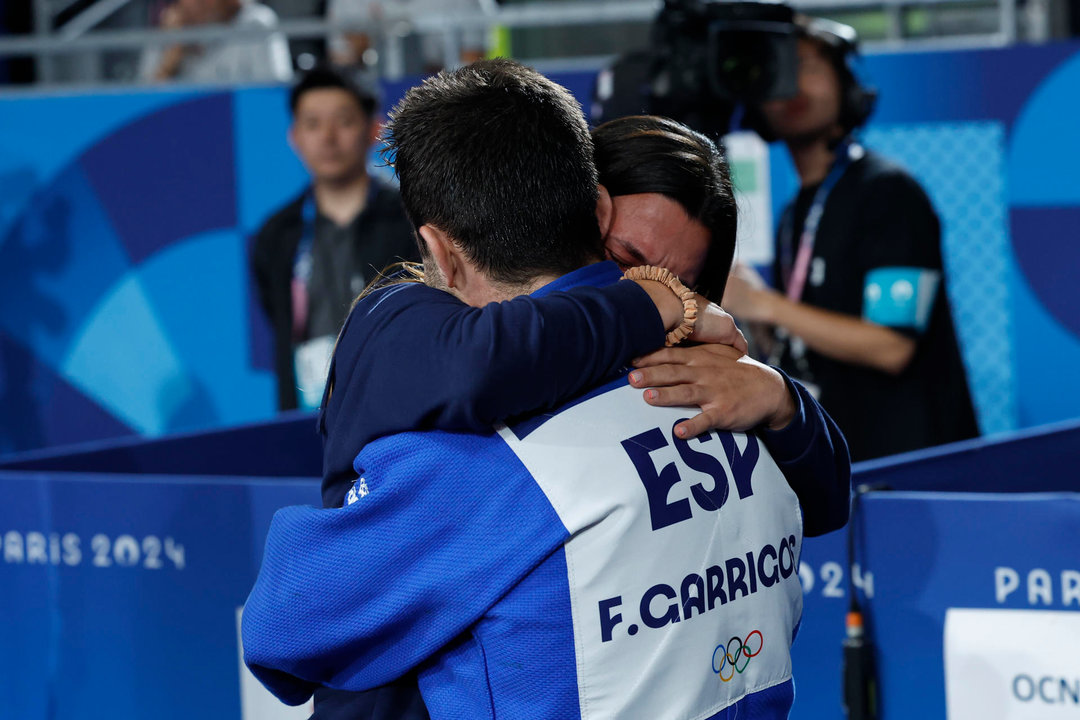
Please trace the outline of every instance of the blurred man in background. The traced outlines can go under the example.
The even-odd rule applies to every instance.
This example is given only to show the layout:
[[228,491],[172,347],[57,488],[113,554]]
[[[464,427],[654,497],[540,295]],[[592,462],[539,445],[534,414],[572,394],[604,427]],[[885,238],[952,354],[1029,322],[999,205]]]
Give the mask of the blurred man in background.
[[[282,33],[273,33],[263,37],[249,37],[216,41],[202,44],[180,44],[149,49],[143,56],[140,66],[140,75],[143,80],[163,81],[176,79],[195,82],[222,83],[289,82],[292,78],[292,64],[287,41]],[[177,0],[162,11],[159,26],[163,29],[176,29],[208,25],[227,25],[238,30],[271,29],[278,25],[278,17],[272,9],[254,0]]]
[[794,98],[768,102],[748,112],[748,123],[766,139],[786,142],[803,187],[784,212],[779,229],[774,270],[778,291],[768,289],[752,269],[736,267],[722,302],[734,316],[771,328],[771,358],[792,375],[819,390],[821,403],[839,424],[850,444],[852,459],[861,460],[974,437],[978,432],[948,304],[941,253],[939,221],[925,192],[905,170],[859,145],[851,135],[871,114],[876,93],[860,86],[848,64],[855,52],[855,36],[852,28],[823,20],[798,19],[798,93]]
[[319,68],[305,75],[291,92],[290,104],[293,120],[288,139],[313,177],[311,186],[270,218],[255,237],[251,260],[260,300],[273,328],[275,365],[280,409],[315,409],[321,400],[329,356],[338,332],[355,296],[390,262],[418,258],[416,245],[396,189],[367,173],[367,154],[378,132],[375,93],[359,87],[335,71]]

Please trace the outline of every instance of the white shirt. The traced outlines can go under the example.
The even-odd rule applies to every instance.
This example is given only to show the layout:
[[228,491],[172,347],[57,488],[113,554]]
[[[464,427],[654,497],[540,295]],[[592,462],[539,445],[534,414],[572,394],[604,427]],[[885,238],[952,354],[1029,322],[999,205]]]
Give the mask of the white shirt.
[[[331,23],[382,22],[389,18],[405,17],[410,19],[423,16],[442,14],[447,16],[485,10],[483,0],[327,0],[327,18]],[[439,36],[423,35],[420,46],[427,64],[442,65],[443,49]],[[484,29],[470,28],[464,31],[461,40],[464,50],[482,50],[485,45],[485,33]],[[348,48],[343,34],[335,34],[330,37],[330,47],[333,52],[345,52]]]
[[[289,82],[293,76],[291,57],[285,35],[274,33],[262,38],[223,39],[202,45],[198,52],[186,55],[179,68],[177,79],[200,83],[236,83]],[[229,26],[240,29],[277,27],[278,22],[277,14],[270,8],[252,0],[245,0]],[[161,62],[163,48],[157,47],[144,52],[139,75],[146,80],[151,80]]]

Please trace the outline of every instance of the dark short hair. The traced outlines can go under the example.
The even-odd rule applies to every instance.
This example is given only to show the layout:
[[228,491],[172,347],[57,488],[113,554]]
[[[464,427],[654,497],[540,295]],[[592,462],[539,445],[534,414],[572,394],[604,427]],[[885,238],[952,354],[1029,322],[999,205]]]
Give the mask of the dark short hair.
[[354,98],[367,118],[373,117],[378,103],[377,92],[374,88],[363,87],[345,74],[329,66],[318,66],[303,74],[290,90],[289,101],[290,112],[294,117],[301,98],[305,93],[313,90],[328,89],[338,89],[344,91]]
[[696,284],[698,291],[717,302],[722,296],[734,254],[737,225],[737,210],[728,164],[721,150],[707,137],[675,121],[660,116],[630,116],[612,120],[597,127],[593,132],[595,158],[600,180],[612,197],[643,193],[659,193],[678,202],[690,217],[700,221],[710,232],[710,245]]
[[[864,86],[855,75],[853,64],[858,56],[858,37],[852,27],[822,18],[815,18],[799,14],[794,19],[795,37],[807,41],[818,55],[830,65],[838,79],[839,103],[837,122],[841,130],[839,136],[831,141],[831,146],[835,147],[846,137],[866,123],[873,111],[877,100],[877,89]],[[740,125],[745,128],[752,130],[768,143],[781,139],[773,130],[759,105],[747,105]]]
[[[838,122],[845,136],[864,124],[872,111],[877,92],[870,98],[864,97],[868,90],[861,87],[850,64],[857,55],[857,39],[850,27],[822,19],[797,14],[795,21],[798,38],[808,40],[821,57],[832,66],[838,80],[840,100]],[[851,37],[844,37],[833,31],[833,26],[851,30]]]
[[454,71],[444,71],[409,90],[392,111],[384,136],[386,157],[399,176],[402,201],[414,227],[429,224],[445,232],[462,248],[467,258],[494,281],[518,284],[542,274],[564,274],[602,257],[602,244],[596,220],[597,181],[591,137],[579,104],[567,90],[525,66],[506,59],[481,60]]

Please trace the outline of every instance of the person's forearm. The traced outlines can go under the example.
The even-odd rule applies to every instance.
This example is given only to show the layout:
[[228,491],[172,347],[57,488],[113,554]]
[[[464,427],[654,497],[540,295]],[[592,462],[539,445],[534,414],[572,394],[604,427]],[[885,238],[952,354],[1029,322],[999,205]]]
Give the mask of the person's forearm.
[[[665,332],[682,322],[683,304],[664,284],[647,281],[643,285],[627,281],[602,288],[580,287],[538,298],[525,297],[472,309],[448,293],[424,286],[388,288],[364,298],[352,313],[338,346],[330,424],[341,422],[333,406],[347,408],[350,439],[359,447],[380,435],[420,428],[478,432],[508,418],[557,405],[629,364],[630,360],[663,347]],[[714,306],[705,308],[705,325],[724,342],[720,328],[727,327],[731,345],[745,353],[745,342],[728,316]]]
[[175,78],[179,71],[181,64],[186,53],[186,48],[182,45],[177,45],[169,46],[162,54],[161,61],[153,74],[155,80],[169,80]]
[[654,304],[666,331],[670,331],[679,325],[684,315],[684,307],[682,301],[675,295],[671,289],[662,283],[651,280],[632,280],[644,290]]
[[869,367],[891,374],[899,374],[907,367],[915,351],[914,340],[886,327],[867,322],[855,317],[794,302],[779,293],[770,293],[765,320],[784,329],[803,340],[810,349],[836,360]]
[[[362,444],[377,436],[421,427],[460,431],[480,431],[495,422],[564,401],[628,363],[629,359],[663,346],[665,329],[650,297],[632,283],[621,283],[605,288],[582,287],[540,298],[525,297],[480,308],[470,308],[449,294],[426,286],[392,288],[366,297],[354,310],[338,348],[349,368],[337,371],[353,377],[348,386],[335,386],[334,400],[343,402],[360,426],[350,432]],[[424,391],[410,391],[422,377]]]
[[[700,294],[696,294],[697,314],[693,329],[688,339],[694,342],[730,345],[744,353],[748,351],[746,341],[731,317],[723,309]],[[682,323],[686,311],[681,299],[665,284],[649,280],[634,280],[646,293],[654,304],[666,331],[671,331]]]

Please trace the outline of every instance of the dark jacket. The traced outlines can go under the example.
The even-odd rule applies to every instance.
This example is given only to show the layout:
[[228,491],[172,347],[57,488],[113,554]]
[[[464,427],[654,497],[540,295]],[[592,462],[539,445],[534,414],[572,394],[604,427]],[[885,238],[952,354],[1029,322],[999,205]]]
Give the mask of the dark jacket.
[[[843,431],[855,462],[976,437],[978,429],[948,301],[947,282],[941,251],[941,226],[927,193],[906,170],[870,150],[848,167],[826,199],[813,248],[813,263],[822,268],[820,282],[809,281],[801,298],[804,304],[853,317],[863,317],[867,279],[873,271],[895,268],[937,272],[941,277],[925,329],[899,323],[890,329],[916,340],[916,351],[907,368],[895,375],[830,357],[809,348],[804,369],[789,353],[780,364],[793,377],[812,380],[820,389],[820,401]],[[785,224],[791,223],[793,239],[800,237],[816,188],[804,188],[785,212]],[[783,288],[779,246],[774,271]]]
[[[278,381],[278,403],[281,410],[295,409],[298,405],[293,358],[291,285],[294,261],[303,230],[302,208],[309,189],[270,217],[256,235],[251,247],[251,263],[260,302],[270,322],[274,337],[274,366]],[[387,265],[403,260],[418,260],[418,250],[411,225],[406,217],[397,189],[372,177],[372,192],[364,209],[355,224],[357,268],[342,269],[349,273],[360,272],[368,283]]]

